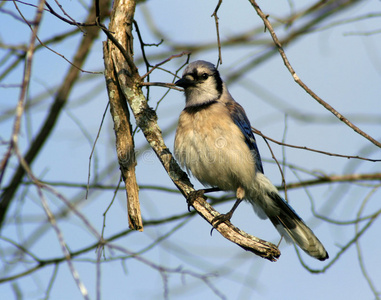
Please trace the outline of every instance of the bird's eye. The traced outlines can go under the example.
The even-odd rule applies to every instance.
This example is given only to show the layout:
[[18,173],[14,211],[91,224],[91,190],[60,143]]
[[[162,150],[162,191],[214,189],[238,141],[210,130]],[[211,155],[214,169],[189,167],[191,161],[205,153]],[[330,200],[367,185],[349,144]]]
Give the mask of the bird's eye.
[[209,75],[207,73],[203,73],[201,76],[203,80],[204,78],[204,80],[208,79]]

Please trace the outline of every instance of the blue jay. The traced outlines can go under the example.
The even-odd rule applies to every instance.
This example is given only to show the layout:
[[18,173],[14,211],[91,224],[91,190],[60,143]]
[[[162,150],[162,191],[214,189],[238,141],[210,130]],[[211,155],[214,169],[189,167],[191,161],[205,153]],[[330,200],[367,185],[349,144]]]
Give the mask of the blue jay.
[[174,153],[181,166],[191,173],[205,186],[217,187],[223,191],[235,191],[237,200],[232,209],[226,214],[221,215],[214,220],[215,226],[231,218],[234,211],[243,199],[250,202],[258,216],[262,219],[269,218],[280,234],[289,242],[293,241],[310,256],[322,261],[328,258],[328,254],[320,241],[286,201],[280,196],[276,188],[264,174],[261,158],[258,150],[255,138],[252,132],[250,123],[243,108],[232,97],[214,65],[208,62],[200,60],[188,65],[184,71],[181,79],[177,81],[176,85],[184,88],[186,102],[185,107],[179,118],[175,139]]

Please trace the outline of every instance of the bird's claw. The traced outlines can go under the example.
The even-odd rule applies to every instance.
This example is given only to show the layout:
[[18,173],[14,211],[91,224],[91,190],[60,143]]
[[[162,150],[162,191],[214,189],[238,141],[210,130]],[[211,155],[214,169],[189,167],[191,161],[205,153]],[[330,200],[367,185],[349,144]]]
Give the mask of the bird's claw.
[[230,220],[232,218],[233,212],[231,211],[225,214],[221,214],[213,218],[213,220],[211,222],[212,226],[213,226],[210,233],[212,235],[213,230],[217,228],[220,224]]
[[197,190],[190,193],[187,199],[188,210],[190,213],[190,207],[194,205],[193,204],[194,202],[197,198],[202,197],[205,199],[207,198],[204,195],[204,190]]

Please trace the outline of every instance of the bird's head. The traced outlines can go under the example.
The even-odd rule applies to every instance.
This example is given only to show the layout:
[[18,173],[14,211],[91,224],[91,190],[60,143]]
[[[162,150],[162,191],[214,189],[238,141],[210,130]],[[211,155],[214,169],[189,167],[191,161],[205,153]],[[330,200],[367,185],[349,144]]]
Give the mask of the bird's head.
[[223,90],[223,84],[222,80],[218,71],[212,63],[200,60],[198,60],[189,64],[184,71],[181,79],[174,83],[177,85],[184,88],[186,99],[186,107],[197,106],[202,105],[206,103],[218,100],[222,94]]

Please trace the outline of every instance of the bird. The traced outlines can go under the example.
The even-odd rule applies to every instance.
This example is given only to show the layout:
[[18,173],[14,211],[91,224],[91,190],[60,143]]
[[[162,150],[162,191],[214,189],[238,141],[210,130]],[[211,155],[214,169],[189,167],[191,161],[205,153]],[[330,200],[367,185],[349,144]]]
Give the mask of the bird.
[[322,261],[330,258],[323,245],[311,230],[288,203],[282,198],[277,189],[265,175],[260,155],[250,122],[242,106],[233,99],[215,66],[208,61],[198,60],[189,64],[184,70],[181,78],[174,84],[183,88],[185,96],[185,107],[179,116],[174,145],[174,154],[181,167],[200,181],[204,186],[235,192],[237,199],[233,207],[228,213],[219,215],[212,222],[215,227],[221,223],[231,219],[234,211],[243,200],[249,201],[260,219],[269,219],[281,235],[289,243],[294,242],[305,252],[312,257]]

